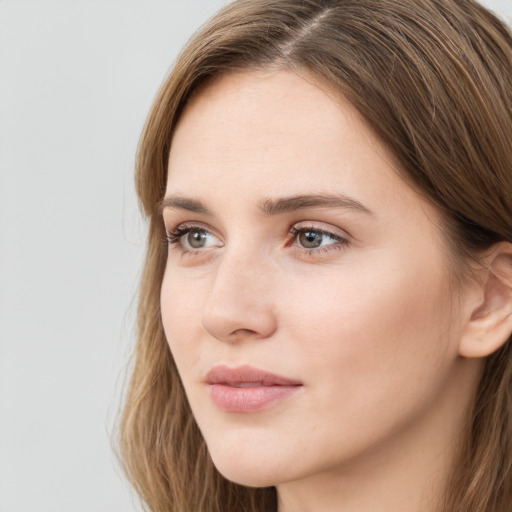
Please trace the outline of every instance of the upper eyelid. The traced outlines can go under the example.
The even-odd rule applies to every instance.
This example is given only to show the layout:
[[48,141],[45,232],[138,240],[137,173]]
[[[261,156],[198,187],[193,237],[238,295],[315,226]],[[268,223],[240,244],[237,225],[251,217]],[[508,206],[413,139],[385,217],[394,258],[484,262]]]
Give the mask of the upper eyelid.
[[316,225],[312,223],[301,226],[296,225],[301,223],[295,223],[291,226],[290,230],[303,231],[309,230],[321,232],[327,234],[338,235],[338,231],[343,231],[344,234],[346,232],[337,228],[326,228]]
[[[331,235],[335,237],[348,238],[352,238],[352,236],[347,230],[334,226],[330,227],[326,227],[317,224],[327,224],[322,221],[306,221],[296,221],[287,229],[287,233],[290,233],[295,230],[300,231],[309,229],[321,232],[327,235]],[[164,218],[164,229],[167,234],[171,234],[179,230],[190,228],[191,229],[202,229],[219,238],[220,235],[217,230],[213,228],[206,223],[199,221],[186,221],[175,223],[167,223]],[[167,227],[169,224],[173,227]]]
[[179,230],[191,229],[200,229],[208,232],[216,236],[217,231],[206,224],[201,222],[193,221],[184,221],[186,222],[172,223],[171,226],[173,227],[168,227],[164,221],[164,225],[166,233],[170,234]]
[[326,223],[319,221],[318,222],[312,221],[303,221],[299,222],[295,222],[290,228],[290,232],[294,230],[301,231],[307,230],[309,229],[320,232],[327,235],[331,235],[334,237],[345,239],[353,239],[352,235],[345,229],[344,229],[328,224],[326,225],[331,227],[324,227]]

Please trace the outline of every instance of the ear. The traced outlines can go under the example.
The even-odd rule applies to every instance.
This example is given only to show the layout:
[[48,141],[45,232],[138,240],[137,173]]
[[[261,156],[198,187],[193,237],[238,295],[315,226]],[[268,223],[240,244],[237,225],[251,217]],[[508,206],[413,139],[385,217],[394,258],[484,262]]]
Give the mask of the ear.
[[507,342],[512,332],[512,244],[503,242],[494,245],[484,259],[481,274],[474,297],[477,297],[470,308],[470,316],[460,341],[459,350],[460,355],[470,358],[480,358],[488,356],[496,351]]

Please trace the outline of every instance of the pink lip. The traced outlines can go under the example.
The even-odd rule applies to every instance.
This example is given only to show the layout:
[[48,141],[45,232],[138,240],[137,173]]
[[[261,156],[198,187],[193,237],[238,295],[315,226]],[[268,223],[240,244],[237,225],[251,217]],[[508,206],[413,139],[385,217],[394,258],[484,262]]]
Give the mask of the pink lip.
[[302,386],[301,382],[247,366],[232,368],[223,365],[214,367],[205,377],[205,382],[210,385],[211,398],[216,406],[222,411],[244,413],[255,412],[264,408],[297,392]]

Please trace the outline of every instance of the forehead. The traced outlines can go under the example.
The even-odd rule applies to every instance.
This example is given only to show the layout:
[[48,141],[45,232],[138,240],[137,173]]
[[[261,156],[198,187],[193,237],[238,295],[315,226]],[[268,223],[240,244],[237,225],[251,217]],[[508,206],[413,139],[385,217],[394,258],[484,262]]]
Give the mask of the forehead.
[[[351,116],[362,123],[359,113],[338,93],[329,85],[315,75],[306,73],[298,74],[288,70],[248,70],[222,74],[212,79],[195,91],[189,100],[178,123],[178,129],[182,124],[192,125],[197,119],[197,113],[201,113],[201,123],[205,122],[207,116],[215,116],[211,120],[218,126],[236,118],[244,125],[255,126],[262,122],[272,126],[272,130],[281,129],[291,130],[287,120],[293,110],[295,120],[304,120],[309,123],[320,116],[324,124],[329,113],[335,120],[341,115],[345,117]],[[267,113],[270,117],[264,118]]]
[[209,169],[220,180],[219,167],[223,169],[224,174],[233,167],[237,169],[236,178],[257,176],[261,179],[277,178],[287,170],[297,179],[308,181],[309,176],[328,166],[327,160],[336,158],[338,166],[345,160],[343,152],[356,142],[363,161],[365,154],[375,153],[388,162],[392,159],[365,124],[355,109],[338,94],[314,80],[288,71],[249,71],[220,76],[197,92],[187,105],[175,129],[171,146],[169,165],[169,183],[173,183],[184,175],[188,178],[201,175],[206,180]]
[[429,217],[435,214],[434,209],[397,175],[394,158],[365,122],[354,107],[339,94],[312,77],[297,75],[291,71],[274,71],[249,71],[222,75],[198,91],[187,105],[174,132],[169,159],[167,194],[180,194],[206,202],[218,202],[225,211],[247,206],[275,196],[339,193],[353,197],[373,211],[394,212],[398,201],[404,210],[427,208]]

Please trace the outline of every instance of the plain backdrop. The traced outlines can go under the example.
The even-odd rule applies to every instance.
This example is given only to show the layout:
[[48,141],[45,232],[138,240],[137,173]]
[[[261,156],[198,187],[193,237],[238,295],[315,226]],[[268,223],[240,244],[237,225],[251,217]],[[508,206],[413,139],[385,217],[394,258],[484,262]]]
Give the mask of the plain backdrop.
[[[124,371],[133,343],[134,300],[144,249],[145,227],[140,219],[133,189],[133,161],[138,138],[152,99],[177,54],[190,35],[226,1],[222,0],[0,0],[0,512],[134,512],[141,509],[117,468],[111,446],[112,431],[117,412]],[[508,19],[512,19],[512,0],[487,0],[486,4]]]

